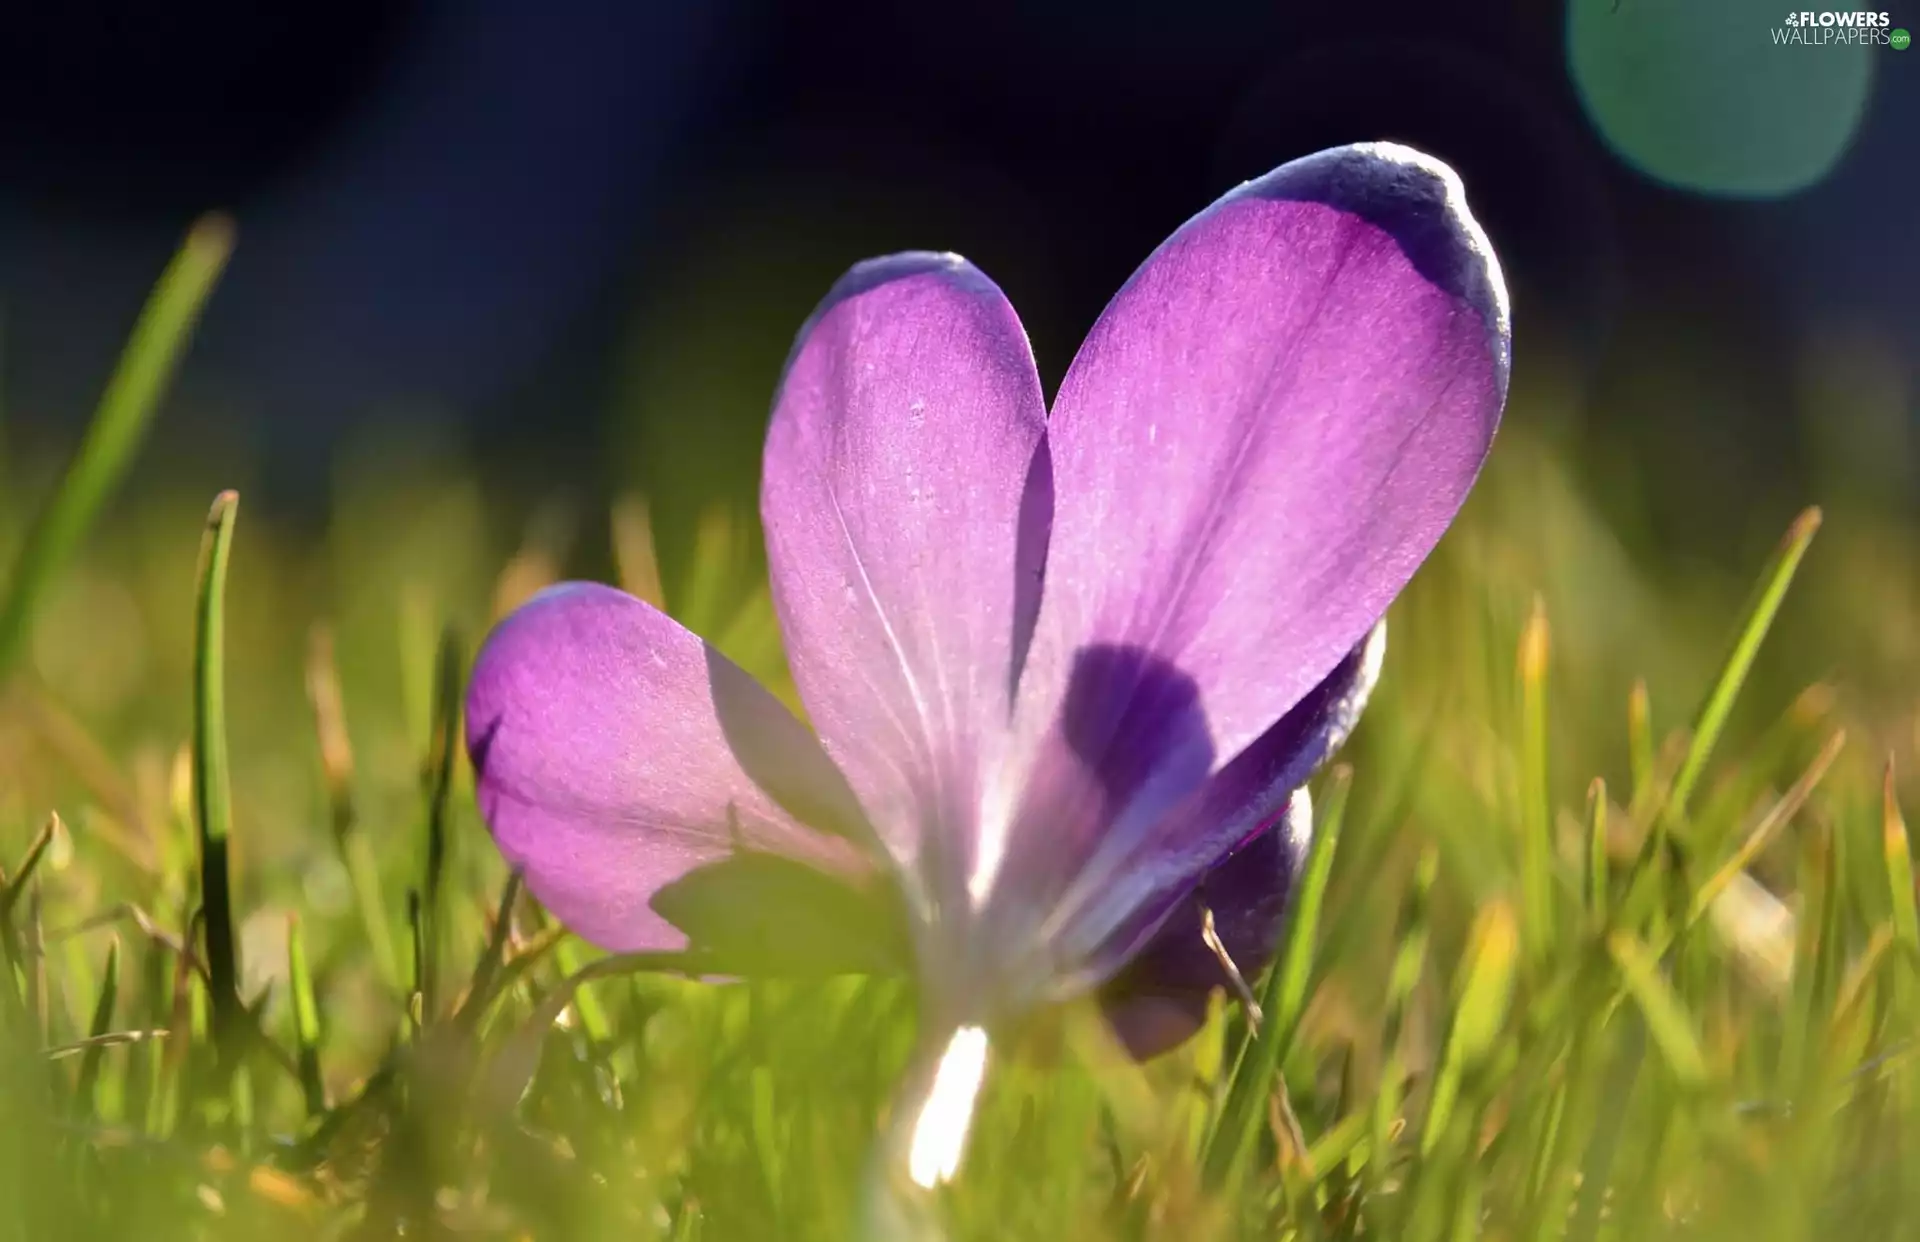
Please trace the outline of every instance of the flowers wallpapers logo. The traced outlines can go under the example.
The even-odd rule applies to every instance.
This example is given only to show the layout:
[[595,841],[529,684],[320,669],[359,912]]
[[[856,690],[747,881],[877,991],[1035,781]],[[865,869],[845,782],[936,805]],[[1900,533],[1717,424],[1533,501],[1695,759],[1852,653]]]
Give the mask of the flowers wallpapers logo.
[[1885,11],[1789,11],[1781,25],[1772,29],[1772,40],[1777,45],[1838,47],[1853,46],[1892,46],[1897,50],[1903,48],[1906,41],[1895,37],[1905,33],[1892,29],[1891,15]]

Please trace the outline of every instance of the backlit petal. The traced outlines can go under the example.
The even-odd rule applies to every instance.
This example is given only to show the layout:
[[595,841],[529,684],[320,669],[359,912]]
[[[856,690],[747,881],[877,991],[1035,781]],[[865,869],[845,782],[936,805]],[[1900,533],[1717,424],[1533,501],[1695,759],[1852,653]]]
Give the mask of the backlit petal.
[[865,831],[850,792],[809,731],[753,679],[655,608],[607,586],[574,583],[543,592],[499,625],[479,654],[467,696],[467,735],[481,812],[509,864],[523,871],[529,890],[574,932],[611,950],[680,949],[688,937],[651,905],[656,894],[693,871],[743,852],[767,853],[856,881],[866,868],[858,840]]
[[1014,909],[1046,902],[1116,833],[1132,848],[1322,681],[1376,623],[1451,522],[1487,454],[1507,388],[1508,334],[1504,286],[1485,237],[1466,211],[1459,181],[1443,164],[1400,147],[1366,144],[1303,158],[1232,192],[1181,228],[1136,273],[1097,322],[1064,382],[1048,428],[1055,501],[1045,592],[1016,707],[1016,759],[991,798],[971,887],[982,898],[1006,876]]
[[773,589],[796,686],[828,752],[846,774],[881,839],[901,864],[918,907],[948,904],[972,856],[981,772],[1004,747],[1020,643],[1031,630],[1051,509],[1042,396],[1024,330],[1000,291],[958,256],[914,253],[862,263],[839,282],[800,334],[780,389],[766,446],[762,503]]

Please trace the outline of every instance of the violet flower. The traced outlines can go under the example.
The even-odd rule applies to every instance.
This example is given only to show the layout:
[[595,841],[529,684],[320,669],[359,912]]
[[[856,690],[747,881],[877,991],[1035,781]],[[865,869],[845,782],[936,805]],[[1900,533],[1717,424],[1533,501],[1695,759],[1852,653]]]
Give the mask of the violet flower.
[[1269,955],[1311,821],[1303,783],[1353,726],[1379,669],[1385,611],[1452,521],[1488,452],[1508,385],[1509,319],[1501,273],[1451,169],[1405,147],[1370,143],[1311,155],[1234,190],[1175,232],[1117,293],[1077,353],[1049,413],[1022,324],[995,284],[959,256],[909,252],[856,265],[802,328],[781,381],[765,448],[762,508],[774,601],[809,728],[740,669],[655,608],[604,586],[572,584],[545,592],[500,624],[477,659],[466,709],[482,815],[533,893],[577,933],[613,951],[704,949],[717,972],[910,966],[920,982],[924,1027],[938,1036],[915,1089],[912,1177],[924,1184],[952,1174],[992,1028],[1059,1000],[1096,992],[1123,1041],[1139,1056],[1169,1048],[1196,1029],[1223,968],[1199,936],[1203,902],[1228,952],[1250,977]]

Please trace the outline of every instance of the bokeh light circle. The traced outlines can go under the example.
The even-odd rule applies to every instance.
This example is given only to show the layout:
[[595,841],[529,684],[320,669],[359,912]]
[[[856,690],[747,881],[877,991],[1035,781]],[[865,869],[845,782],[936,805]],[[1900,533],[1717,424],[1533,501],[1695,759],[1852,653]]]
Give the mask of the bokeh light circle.
[[1776,6],[1738,0],[1569,0],[1566,34],[1569,69],[1585,110],[1602,137],[1620,158],[1647,176],[1677,188],[1730,197],[1779,197],[1816,184],[1843,156],[1865,112],[1877,56],[1889,54],[1886,44],[1814,45],[1783,42],[1791,0]]

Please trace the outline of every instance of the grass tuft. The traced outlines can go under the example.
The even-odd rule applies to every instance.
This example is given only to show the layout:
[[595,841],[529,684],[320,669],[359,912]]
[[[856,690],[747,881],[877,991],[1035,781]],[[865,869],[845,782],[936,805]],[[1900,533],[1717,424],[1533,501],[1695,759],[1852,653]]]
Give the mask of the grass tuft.
[[[1837,517],[1812,590],[1795,586],[1820,513],[1800,516],[1745,602],[1622,564],[1615,541],[1509,437],[1462,524],[1395,612],[1396,651],[1356,737],[1312,791],[1318,822],[1271,966],[1241,997],[1217,996],[1197,1037],[1144,1067],[1124,1058],[1091,1002],[999,1034],[961,1176],[928,1202],[930,1235],[946,1239],[1629,1242],[1908,1236],[1920,1231],[1920,917],[1909,833],[1915,695],[1897,643],[1873,663],[1849,627],[1888,596]],[[148,667],[109,689],[48,675],[0,702],[0,1038],[0,1239],[498,1238],[832,1240],[856,1237],[903,1072],[921,1041],[911,983],[887,976],[703,982],[717,961],[682,953],[600,957],[556,925],[486,842],[459,729],[469,649],[446,621],[485,617],[588,554],[550,522],[501,555],[461,520],[415,538],[401,509],[380,511],[379,539],[308,546],[251,516],[247,573],[229,576],[237,502],[227,493],[208,516],[188,633],[184,575],[115,579],[147,619]],[[125,465],[226,243],[192,242],[129,353],[146,359],[110,389],[111,434],[95,430],[5,598],[12,645]],[[783,695],[772,614],[747,525],[712,508],[663,596],[653,518],[627,500],[610,517],[602,565],[762,672]],[[93,675],[123,634],[88,618],[42,642]],[[1652,704],[1706,686],[1687,729],[1657,733]],[[1874,615],[1874,632],[1920,633],[1920,616]],[[148,546],[108,519],[100,546]],[[1692,646],[1735,619],[1727,649]]]

